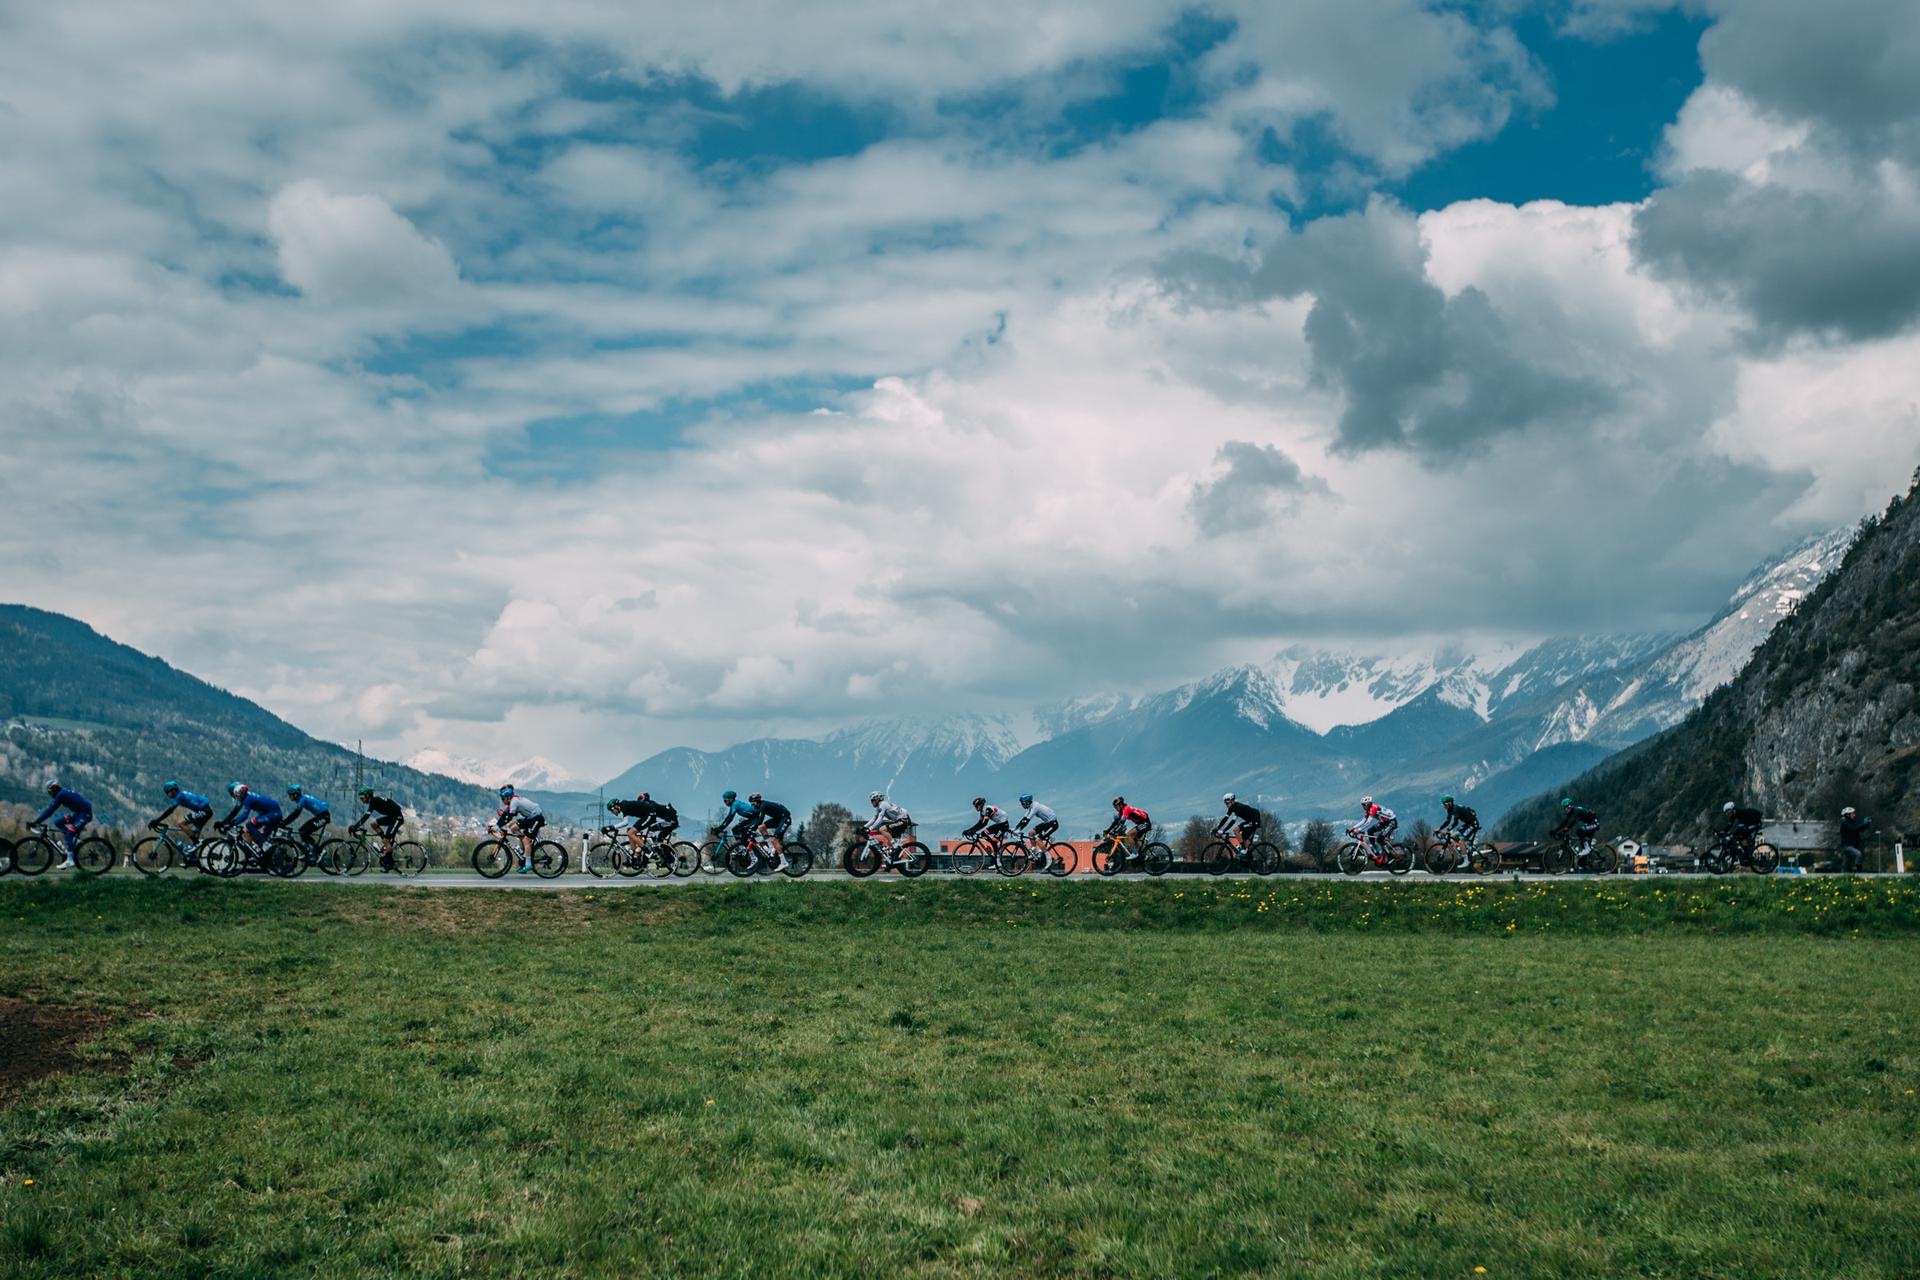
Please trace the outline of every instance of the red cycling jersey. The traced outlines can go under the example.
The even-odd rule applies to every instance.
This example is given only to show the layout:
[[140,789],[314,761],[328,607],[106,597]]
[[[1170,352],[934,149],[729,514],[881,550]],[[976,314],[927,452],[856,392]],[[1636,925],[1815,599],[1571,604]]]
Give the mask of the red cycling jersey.
[[1121,808],[1118,815],[1120,820],[1144,826],[1152,824],[1149,816],[1145,811],[1127,804]]

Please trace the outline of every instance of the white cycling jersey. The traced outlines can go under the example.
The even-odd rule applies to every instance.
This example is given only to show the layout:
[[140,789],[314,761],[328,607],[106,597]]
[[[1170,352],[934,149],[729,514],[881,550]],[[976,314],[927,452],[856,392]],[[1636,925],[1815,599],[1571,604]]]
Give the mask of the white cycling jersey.
[[1025,826],[1030,819],[1034,825],[1057,824],[1058,820],[1054,811],[1049,807],[1041,803],[1037,802],[1027,809],[1021,825]]
[[538,804],[523,796],[517,794],[506,804],[506,811],[509,817],[524,818],[537,818],[542,816],[542,810]]
[[904,808],[889,800],[883,800],[875,810],[872,818],[867,825],[867,830],[875,831],[887,826],[910,821],[910,816]]

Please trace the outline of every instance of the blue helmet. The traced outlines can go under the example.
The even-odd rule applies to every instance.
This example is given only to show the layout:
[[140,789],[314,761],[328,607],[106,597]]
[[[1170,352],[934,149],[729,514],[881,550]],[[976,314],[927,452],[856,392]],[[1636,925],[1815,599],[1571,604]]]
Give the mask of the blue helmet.
[[732,803],[737,797],[737,792],[730,789],[722,792],[722,801],[728,803]]
[[303,794],[303,788],[298,784],[292,784],[287,789],[287,793],[290,798],[297,800],[301,798]]
[[174,780],[168,780],[163,785],[163,793],[169,796],[173,796],[181,789],[179,783]]
[[515,793],[515,789],[511,784],[500,786],[497,792],[499,798],[503,800],[514,798]]
[[1034,802],[1034,797],[1032,793],[1024,793],[1019,796],[1019,803],[1025,807],[1031,807]]

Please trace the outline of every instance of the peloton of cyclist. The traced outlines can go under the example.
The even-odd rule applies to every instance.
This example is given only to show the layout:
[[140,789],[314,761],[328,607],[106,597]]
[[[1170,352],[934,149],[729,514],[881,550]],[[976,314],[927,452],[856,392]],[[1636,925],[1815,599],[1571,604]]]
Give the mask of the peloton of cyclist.
[[1264,816],[1258,808],[1238,800],[1235,793],[1229,792],[1223,796],[1225,812],[1215,825],[1213,832],[1214,837],[1225,837],[1229,828],[1233,828],[1233,835],[1243,852],[1251,845],[1263,822]]
[[81,833],[93,821],[94,813],[90,801],[80,793],[63,787],[56,779],[47,783],[45,789],[50,801],[32,823],[35,827],[44,825],[53,814],[62,809],[68,810],[55,827],[61,834],[65,856],[58,869],[74,869],[76,865],[74,855]]
[[229,784],[228,793],[234,802],[233,807],[217,826],[223,831],[232,831],[244,818],[245,824],[244,836],[259,852],[264,852],[268,843],[285,821],[284,811],[278,802],[270,797],[253,794],[247,784],[237,781]]
[[623,817],[624,834],[633,852],[639,855],[646,839],[667,837],[679,828],[679,816],[672,805],[651,801],[650,793],[641,792],[634,799],[609,801],[609,811]]
[[212,819],[211,801],[206,797],[183,789],[177,781],[169,780],[162,787],[169,805],[148,823],[150,829],[158,831],[177,810],[184,810],[181,826],[195,844],[200,840],[204,828]]
[[1390,808],[1376,803],[1372,796],[1365,796],[1360,803],[1363,815],[1360,821],[1348,830],[1350,835],[1367,838],[1377,851],[1387,851],[1398,826],[1397,815]]
[[1010,833],[1010,822],[1007,814],[998,806],[989,804],[983,796],[975,796],[971,803],[978,816],[974,825],[963,832],[961,837],[968,839],[984,836],[996,845],[1004,844]]
[[1454,834],[1465,844],[1471,847],[1482,829],[1475,809],[1457,803],[1451,794],[1442,797],[1442,802],[1446,815],[1445,820],[1434,832],[1434,838],[1439,839]]
[[1017,799],[1024,813],[1015,826],[1016,833],[1026,834],[1029,823],[1033,823],[1032,834],[1035,840],[1030,847],[1040,852],[1039,870],[1046,871],[1053,866],[1053,856],[1048,847],[1054,834],[1060,826],[1059,818],[1050,807],[1036,802],[1033,793],[1024,793]]
[[1563,797],[1561,804],[1563,816],[1561,822],[1550,834],[1553,838],[1571,837],[1576,856],[1585,854],[1594,842],[1600,827],[1599,815],[1593,810],[1577,804],[1569,797]]
[[307,793],[298,783],[288,787],[287,794],[292,810],[292,816],[296,817],[303,812],[312,816],[297,828],[296,835],[310,850],[316,847],[319,834],[329,826],[332,820],[331,808],[324,799]]
[[521,863],[517,874],[529,874],[532,870],[531,848],[535,838],[546,822],[540,806],[528,798],[517,795],[515,788],[509,784],[499,787],[497,794],[502,806],[496,817],[496,823],[503,832],[518,836],[521,850]]
[[347,829],[350,834],[358,835],[370,822],[382,841],[381,867],[387,871],[393,871],[393,843],[404,821],[403,808],[392,799],[378,796],[371,787],[362,786],[356,796],[365,809]]

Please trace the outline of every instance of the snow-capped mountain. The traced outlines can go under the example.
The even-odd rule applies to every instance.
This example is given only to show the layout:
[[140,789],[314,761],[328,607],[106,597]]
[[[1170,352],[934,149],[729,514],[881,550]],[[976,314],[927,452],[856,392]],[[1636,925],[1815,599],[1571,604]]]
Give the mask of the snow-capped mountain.
[[469,757],[457,757],[438,749],[428,748],[414,753],[405,763],[410,767],[425,772],[437,773],[475,784],[490,787],[508,784],[530,791],[569,792],[593,790],[593,784],[580,779],[552,761],[536,756],[511,766],[491,764]]

